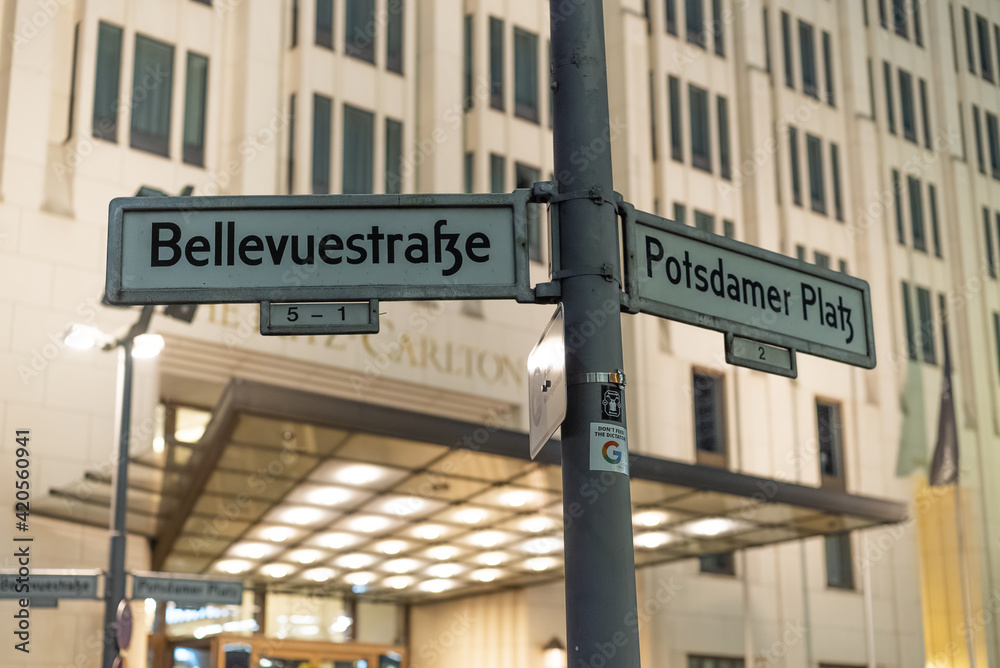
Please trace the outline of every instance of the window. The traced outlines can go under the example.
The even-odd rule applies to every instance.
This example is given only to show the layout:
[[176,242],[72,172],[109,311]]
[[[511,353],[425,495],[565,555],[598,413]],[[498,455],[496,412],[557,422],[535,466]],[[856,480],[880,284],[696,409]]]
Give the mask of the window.
[[903,217],[900,174],[898,170],[892,169],[892,186],[894,198],[896,217],[897,239],[900,244],[905,244],[905,231]]
[[980,69],[983,79],[988,81],[993,82],[993,65],[989,26],[987,19],[978,14],[976,20],[980,57]]
[[464,190],[467,194],[475,192],[475,181],[474,177],[475,155],[473,152],[466,152],[464,156],[464,182],[465,188]]
[[[650,122],[650,139],[651,157],[654,163],[658,161],[658,150],[657,148],[658,142],[657,119],[655,97],[655,83],[654,72],[650,69],[649,76],[649,100]],[[550,103],[550,127],[551,125],[551,101]]]
[[208,68],[208,58],[192,52],[188,52],[186,67],[186,82],[184,116],[182,158],[183,162],[204,167],[205,130]]
[[826,269],[830,269],[830,256],[824,253],[815,250],[814,255],[814,264],[818,267]]
[[905,0],[893,0],[893,17],[894,27],[896,34],[904,38],[908,38],[907,19],[905,5]]
[[812,25],[799,20],[799,41],[801,61],[803,92],[812,97],[819,98],[819,93],[817,83],[817,77],[815,55],[814,32]]
[[100,21],[98,31],[98,38],[92,131],[94,137],[117,143],[117,118],[120,76],[122,32],[121,28]]
[[726,238],[731,239],[735,239],[735,225],[733,221],[727,220],[723,220],[723,234]]
[[991,229],[990,213],[988,208],[983,207],[983,221],[988,272],[991,277],[996,278],[997,275],[993,245],[993,241]]
[[676,0],[665,0],[666,29],[667,33],[676,36],[678,35],[676,9]]
[[972,109],[974,126],[974,137],[975,141],[978,167],[979,171],[984,174],[986,174],[982,141],[982,134],[980,113],[979,109],[976,105],[972,105]]
[[932,239],[934,254],[937,258],[942,258],[942,253],[940,241],[940,237],[937,206],[936,190],[934,184],[928,184],[929,205],[930,213]]
[[770,31],[769,24],[769,15],[768,8],[764,7],[762,11],[763,13],[763,33],[764,45],[765,67],[766,71],[770,74],[772,72],[771,65]]
[[848,272],[848,265],[846,260],[841,259],[838,263],[838,270],[840,273],[847,274]]
[[725,97],[717,96],[717,116],[719,141],[720,174],[723,179],[731,179],[731,152],[729,128],[728,107],[728,102]]
[[514,33],[515,67],[515,116],[538,123],[538,36],[515,27]]
[[[997,44],[997,50],[998,64],[1000,64],[1000,26],[994,25],[993,29],[994,33],[994,40]],[[998,75],[1000,75],[1000,69],[997,69]]]
[[374,135],[374,114],[345,104],[344,109],[343,129],[342,192],[346,194],[369,194],[373,192],[373,157]]
[[374,48],[375,36],[373,32],[377,23],[375,12],[374,0],[346,0],[345,41],[345,53],[350,56],[373,64],[375,60],[375,52]]
[[133,77],[130,141],[131,147],[166,157],[169,153],[170,127],[172,96],[173,59],[174,49],[171,45],[140,35],[136,35]]
[[401,122],[387,118],[385,128],[385,194],[402,194],[402,158],[403,126]]
[[702,48],[706,48],[705,39],[704,14],[703,4],[704,0],[686,0],[685,4],[686,22],[686,38],[688,42],[696,45]]
[[962,103],[958,102],[958,111],[959,129],[962,152],[962,161],[967,162],[967,154],[966,135],[964,123],[964,113]]
[[400,74],[403,74],[403,46],[404,12],[405,2],[393,2],[389,1],[387,5],[386,40],[386,70]]
[[888,129],[891,134],[896,134],[895,120],[892,87],[891,65],[886,61],[883,62],[883,70],[885,86],[886,102],[886,111],[888,123]]
[[843,212],[839,158],[839,149],[836,144],[830,143],[830,149],[831,169],[833,196],[834,212],[836,220],[840,221],[844,220]]
[[689,655],[687,668],[744,668],[744,660],[741,658],[731,658],[703,656],[697,656]]
[[314,93],[313,102],[313,138],[312,161],[312,194],[329,194],[330,190],[331,125],[332,121],[332,100],[325,96]]
[[[701,573],[735,576],[735,556],[733,552],[706,554],[699,556],[699,569]],[[710,665],[718,665],[716,664],[707,664]]]
[[695,445],[699,463],[708,463],[724,467],[726,454],[723,387],[722,377],[700,373],[695,371],[693,375],[692,389],[693,393]]
[[709,104],[707,91],[689,83],[689,107],[691,130],[692,162],[694,167],[711,172],[711,154],[709,120]]
[[670,114],[671,153],[672,159],[679,162],[683,162],[683,140],[681,110],[681,92],[680,81],[671,75],[668,79],[668,90]]
[[830,33],[823,31],[822,36],[822,46],[823,50],[826,94],[826,100],[828,105],[835,106],[835,85],[833,71],[832,49]]
[[921,342],[922,353],[924,362],[928,364],[936,364],[935,330],[933,317],[931,295],[930,291],[920,287],[916,288],[917,297],[918,315],[920,324]]
[[725,45],[724,24],[722,12],[722,0],[712,0],[713,24],[712,26],[714,49],[716,55],[723,57],[725,56]]
[[995,312],[993,315],[993,321],[996,351],[998,363],[998,372],[1000,372],[1000,313]]
[[816,400],[816,407],[818,452],[822,487],[844,489],[845,468],[843,462],[843,452],[841,418],[841,409],[839,404]]
[[908,358],[914,361],[918,359],[916,340],[916,334],[913,321],[913,315],[909,285],[905,282],[901,282],[902,292],[903,311]]
[[900,100],[902,115],[903,136],[907,141],[917,142],[916,133],[916,120],[914,106],[913,84],[911,75],[907,72],[901,69],[898,71],[900,94]]
[[990,112],[986,112],[986,117],[987,137],[989,145],[991,173],[994,178],[1000,180],[1000,132],[998,132],[998,117]]
[[[529,256],[531,260],[540,262],[542,258],[541,229],[541,215],[544,205],[538,204],[528,204],[527,213]],[[540,170],[517,162],[515,168],[516,188],[523,188],[530,189],[534,183],[540,180]]]
[[790,165],[792,189],[793,201],[795,205],[802,206],[802,197],[800,177],[797,131],[795,127],[789,126],[789,139]]
[[318,46],[333,49],[333,0],[317,0],[316,9],[315,44]]
[[296,108],[296,96],[293,92],[289,97],[289,124],[288,143],[287,166],[287,194],[294,194],[295,173],[294,166],[295,166]]
[[682,224],[686,224],[686,208],[684,204],[675,201],[673,209],[673,220],[678,223]]
[[832,588],[845,589],[854,589],[850,536],[849,532],[825,537],[825,544],[827,579],[827,586]]
[[922,29],[920,13],[920,4],[922,0],[912,0],[911,7],[912,5],[912,12],[914,31],[914,39],[917,46],[923,46],[922,35]]
[[463,108],[466,112],[473,108],[475,103],[474,86],[474,32],[473,15],[466,15],[464,18],[463,45],[464,56],[463,75]]
[[912,176],[908,176],[908,185],[912,238],[913,245],[914,249],[926,252],[926,242],[925,229],[923,217],[922,194],[920,181]]
[[299,11],[299,0],[292,0],[291,13],[291,21],[290,19],[291,26],[290,47],[295,48],[298,44],[298,33]]
[[807,133],[806,137],[807,149],[807,162],[809,178],[811,209],[815,212],[825,215],[826,211],[822,151],[822,141],[817,137]]
[[795,79],[792,52],[791,18],[786,12],[781,11],[781,22],[783,49],[784,63],[785,83],[788,88],[794,89],[794,83]]
[[919,81],[919,89],[921,110],[923,121],[923,131],[925,148],[929,150],[932,148],[931,133],[931,122],[929,112],[926,81],[922,77]]
[[965,32],[968,67],[969,71],[976,74],[975,59],[975,54],[971,24],[971,16],[968,8],[963,7],[963,19]]
[[806,260],[806,248],[802,245],[796,245],[796,258],[804,263]]
[[496,193],[506,193],[505,177],[506,163],[504,157],[495,154],[491,154],[490,159],[490,172],[491,192]]
[[715,234],[715,219],[713,215],[708,213],[697,210],[694,211],[694,226],[698,229],[711,234]]
[[504,24],[502,20],[490,17],[490,71],[491,93],[491,107],[498,110],[504,110],[504,78],[503,45]]
[[870,116],[873,121],[876,121],[876,111],[875,92],[872,60],[869,58],[867,61],[867,72],[869,101],[869,110]]
[[882,28],[887,28],[888,24],[885,4],[886,0],[878,0],[878,6],[879,12],[880,24]]
[[78,71],[79,41],[79,36],[81,23],[77,22],[74,27],[74,32],[72,48],[72,60],[70,74],[70,88],[68,106],[67,131],[66,138],[67,142],[73,135],[74,115],[76,96],[76,83]]

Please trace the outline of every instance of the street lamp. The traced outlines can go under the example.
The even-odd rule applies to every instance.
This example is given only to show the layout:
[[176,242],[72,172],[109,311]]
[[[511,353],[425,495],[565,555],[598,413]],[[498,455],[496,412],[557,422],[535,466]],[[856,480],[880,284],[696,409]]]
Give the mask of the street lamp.
[[565,647],[558,637],[554,637],[543,647],[543,664],[545,668],[566,668],[566,652]]

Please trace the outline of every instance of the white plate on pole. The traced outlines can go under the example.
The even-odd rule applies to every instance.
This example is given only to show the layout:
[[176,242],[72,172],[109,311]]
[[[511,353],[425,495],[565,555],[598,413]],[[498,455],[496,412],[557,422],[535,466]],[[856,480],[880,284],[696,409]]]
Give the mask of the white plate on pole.
[[567,392],[565,370],[565,355],[563,307],[560,303],[540,338],[528,357],[529,413],[530,456],[533,460],[539,452],[565,420],[567,408]]

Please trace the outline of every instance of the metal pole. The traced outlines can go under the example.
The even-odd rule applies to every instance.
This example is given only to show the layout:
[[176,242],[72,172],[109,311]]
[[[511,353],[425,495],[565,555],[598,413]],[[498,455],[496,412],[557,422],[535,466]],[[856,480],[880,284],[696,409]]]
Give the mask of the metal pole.
[[[562,446],[568,667],[600,665],[610,668],[639,668],[639,643],[629,480],[627,474],[602,470],[600,445],[592,454],[592,436],[598,425],[610,423],[602,411],[602,395],[619,377],[612,375],[623,368],[620,310],[619,234],[614,202],[603,12],[602,0],[550,0],[552,48],[554,157],[559,196],[553,206],[558,206],[560,266],[554,278],[560,281],[565,320],[568,409],[562,428]],[[624,405],[620,405],[617,424],[625,426]]]
[[117,453],[118,460],[114,475],[115,494],[112,503],[111,514],[109,567],[105,580],[105,606],[102,668],[112,668],[114,660],[118,653],[115,624],[119,602],[125,598],[126,575],[125,570],[126,526],[129,442],[133,367],[132,352],[132,336],[127,336],[120,342],[119,363],[119,388],[118,405],[120,426]]

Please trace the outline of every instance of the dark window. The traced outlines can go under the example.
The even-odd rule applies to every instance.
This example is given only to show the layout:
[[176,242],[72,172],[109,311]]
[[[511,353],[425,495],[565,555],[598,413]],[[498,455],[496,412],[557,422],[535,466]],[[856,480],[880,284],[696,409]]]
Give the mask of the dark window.
[[166,157],[169,153],[171,116],[173,64],[174,47],[170,45],[141,35],[136,35],[133,77],[130,143],[131,147]]
[[993,240],[991,228],[990,212],[988,208],[983,207],[982,211],[987,265],[990,277],[996,278],[997,274],[996,267],[996,260],[993,245]]
[[993,82],[993,63],[990,36],[989,25],[988,20],[978,14],[976,20],[980,57],[980,68],[983,79]]
[[792,53],[792,48],[791,21],[790,16],[782,10],[781,15],[781,22],[784,64],[785,83],[788,88],[794,89],[794,69]]
[[914,95],[912,78],[910,74],[901,69],[898,71],[900,94],[900,102],[902,113],[902,119],[903,135],[905,139],[917,143],[916,126],[916,119],[914,105]]
[[475,171],[475,154],[472,152],[466,152],[464,158],[464,173],[465,193],[471,193],[475,192],[475,181],[474,177]]
[[937,203],[936,190],[934,184],[928,184],[929,207],[930,213],[932,239],[934,254],[938,258],[942,257],[942,251],[940,242],[940,238]]
[[709,97],[707,91],[689,83],[689,107],[691,130],[692,162],[694,167],[707,171],[711,171],[711,149],[709,115]]
[[901,182],[899,170],[892,169],[892,185],[896,216],[897,239],[900,244],[905,244],[905,232],[903,214],[901,191]]
[[936,364],[935,328],[934,324],[932,308],[931,294],[928,290],[918,287],[916,288],[919,323],[920,321],[921,344],[922,353],[924,362],[930,364]]
[[980,113],[979,109],[976,105],[972,105],[972,109],[974,126],[974,135],[978,167],[979,171],[984,174],[986,173],[985,167]]
[[683,162],[683,139],[681,109],[681,89],[679,80],[672,76],[668,76],[668,90],[670,114],[671,153],[672,159],[679,162]]
[[491,192],[496,193],[506,193],[506,188],[505,182],[506,166],[505,157],[494,154],[490,155],[490,174]]
[[333,0],[317,0],[316,5],[315,45],[331,49],[333,48],[333,29],[334,17]]
[[814,264],[818,267],[826,269],[830,269],[830,256],[824,253],[818,251],[814,251]]
[[886,28],[888,27],[887,15],[885,2],[887,0],[878,0],[879,18],[881,27]]
[[921,107],[921,111],[923,119],[923,126],[924,142],[925,148],[929,150],[932,148],[931,131],[931,124],[928,101],[926,81],[922,77],[919,81],[919,90]]
[[731,179],[731,151],[729,127],[728,106],[728,102],[725,97],[717,96],[717,113],[719,142],[720,174],[723,179]]
[[74,112],[76,96],[76,83],[78,64],[78,50],[79,42],[80,22],[77,22],[74,27],[74,33],[72,49],[72,59],[70,75],[70,90],[68,106],[67,133],[66,140],[69,140],[73,135]]
[[811,25],[799,20],[799,41],[801,61],[803,92],[812,97],[819,97],[815,56],[814,30]]
[[798,136],[796,127],[789,126],[789,140],[790,164],[793,203],[798,206],[802,206],[802,197],[800,177],[798,142]]
[[515,27],[514,33],[515,79],[515,116],[538,123],[538,36]]
[[835,217],[838,221],[844,221],[843,211],[841,185],[839,157],[839,147],[835,144],[831,143],[830,147],[831,169],[833,196],[834,211]]
[[846,260],[841,259],[838,263],[838,270],[840,273],[847,274],[848,272],[848,266]]
[[715,217],[711,214],[697,210],[694,211],[694,226],[700,230],[711,234],[715,234]]
[[343,194],[369,194],[373,192],[373,180],[374,114],[348,105],[344,105],[343,133],[342,190]]
[[464,52],[463,79],[463,109],[467,111],[473,108],[475,104],[474,85],[474,30],[473,15],[466,15],[464,19],[464,31],[463,48]]
[[886,103],[886,111],[888,123],[888,129],[891,134],[896,134],[896,130],[892,87],[891,65],[886,61],[883,62],[883,72],[885,85]]
[[920,181],[912,176],[908,176],[908,187],[911,223],[912,240],[914,249],[926,252],[926,239],[923,213],[922,194]]
[[[735,554],[732,552],[699,555],[699,569],[701,573],[735,576]],[[710,666],[719,665],[716,663],[709,663]]]
[[821,139],[807,133],[806,137],[807,151],[807,162],[809,178],[811,208],[815,213],[826,214],[826,208]]
[[713,23],[712,28],[714,48],[715,54],[722,57],[725,57],[725,37],[724,24],[722,12],[722,0],[712,0]]
[[959,71],[959,65],[957,41],[956,32],[954,10],[953,4],[949,3],[949,17],[954,69],[956,73]]
[[[835,478],[844,479],[845,469],[843,463],[842,430],[841,423],[841,412],[839,404],[831,403],[817,400],[816,405],[818,448],[820,470],[822,478]],[[823,480],[823,486],[828,486],[829,481]]]
[[403,45],[404,21],[404,2],[400,1],[396,2],[389,1],[387,7],[386,40],[386,70],[399,74],[403,74]]
[[735,239],[735,225],[733,221],[727,220],[723,220],[723,234],[726,238],[731,239]]
[[686,208],[684,204],[677,202],[674,203],[673,211],[674,221],[681,224],[686,224]]
[[768,73],[771,74],[771,55],[770,40],[769,13],[767,7],[764,7],[762,11],[763,15],[763,30],[764,46],[765,68]]
[[688,42],[703,48],[706,48],[706,41],[704,15],[703,0],[686,0],[685,4],[686,20],[686,38]]
[[969,72],[976,73],[975,58],[975,50],[973,41],[973,37],[971,25],[971,15],[968,8],[963,7],[963,19],[965,31],[967,57],[968,61]]
[[993,313],[993,321],[995,341],[995,345],[998,363],[998,371],[1000,371],[1000,313]]
[[893,15],[894,27],[896,34],[908,39],[907,19],[905,5],[905,0],[893,0]]
[[666,28],[667,33],[677,36],[678,32],[677,27],[676,4],[676,0],[665,0]]
[[401,122],[387,118],[385,129],[385,194],[401,194],[402,188],[403,126]]
[[117,143],[117,118],[120,77],[122,34],[122,29],[103,22],[99,23],[92,131],[94,137]]
[[873,121],[877,121],[876,113],[875,90],[874,84],[873,65],[872,61],[869,57],[867,60],[867,70],[870,116]]
[[903,311],[906,339],[908,357],[912,360],[917,360],[918,356],[916,338],[916,333],[914,325],[910,290],[909,285],[905,282],[901,282],[902,292]]
[[374,32],[377,24],[374,0],[346,0],[345,41],[345,53],[350,56],[373,64],[375,60],[375,36]]
[[330,187],[332,100],[325,96],[314,93],[313,102],[313,137],[312,160],[312,194],[329,194]]
[[295,173],[294,171],[295,161],[295,140],[296,134],[295,130],[296,124],[296,96],[293,92],[289,97],[289,120],[288,143],[287,166],[287,194],[294,194]]
[[188,52],[186,67],[186,82],[184,116],[182,156],[184,162],[200,166],[204,165],[208,64],[208,58],[192,52]]
[[655,99],[655,81],[654,77],[655,73],[651,70],[649,73],[649,100],[650,122],[650,139],[651,157],[654,163],[658,160],[658,151],[657,146],[658,142],[657,119]]
[[848,532],[825,537],[825,544],[827,579],[827,586],[832,588],[845,589],[854,589],[853,572],[850,538]]
[[830,33],[824,31],[822,34],[822,43],[824,63],[826,94],[826,101],[831,106],[835,106],[835,85],[833,71],[832,48]]
[[919,46],[923,46],[921,18],[920,13],[920,4],[923,0],[912,0],[911,7],[912,5],[912,11],[915,43]]
[[490,77],[491,85],[491,107],[502,111],[505,107],[504,102],[504,64],[503,60],[504,24],[502,20],[490,17]]
[[693,375],[693,394],[695,445],[697,451],[723,457],[726,453],[725,434],[723,385],[722,378],[718,376],[703,374],[696,371]]
[[[994,25],[993,28],[994,40],[996,43],[998,61],[998,65],[1000,65],[1000,26]],[[1000,77],[1000,69],[997,69],[998,75]]]
[[[538,204],[528,204],[527,211],[529,254],[530,259],[534,261],[542,261],[541,229],[541,215],[544,205]],[[516,188],[530,189],[534,183],[540,180],[540,170],[520,163],[515,163]]]
[[991,175],[996,179],[1000,179],[1000,132],[998,132],[998,117],[990,112],[986,112],[986,122],[988,145],[989,143]]
[[796,258],[801,261],[806,261],[806,248],[802,245],[796,245]]
[[298,44],[298,32],[299,10],[299,0],[292,0],[291,11],[291,29],[290,44],[291,48],[295,48]]
[[688,655],[688,661],[687,668],[744,668],[744,660],[741,658],[732,658]]

